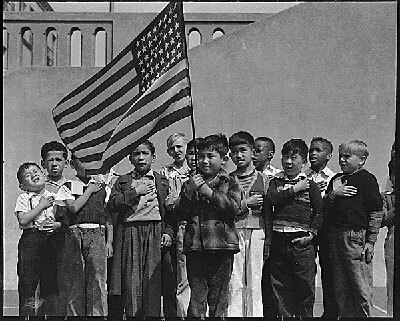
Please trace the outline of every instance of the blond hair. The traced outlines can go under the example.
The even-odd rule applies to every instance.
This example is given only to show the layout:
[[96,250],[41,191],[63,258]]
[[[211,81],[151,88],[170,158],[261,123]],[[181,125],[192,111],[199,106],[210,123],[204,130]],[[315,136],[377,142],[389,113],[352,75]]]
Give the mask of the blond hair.
[[185,134],[183,133],[175,133],[171,135],[170,135],[167,140],[167,148],[171,147],[172,143],[178,139],[183,138],[183,139],[186,145],[187,144],[188,140]]
[[366,143],[360,140],[352,140],[354,141],[347,142],[340,144],[339,149],[339,153],[347,152],[351,154],[352,155],[356,155],[360,157],[365,157],[366,159],[369,155],[369,154]]

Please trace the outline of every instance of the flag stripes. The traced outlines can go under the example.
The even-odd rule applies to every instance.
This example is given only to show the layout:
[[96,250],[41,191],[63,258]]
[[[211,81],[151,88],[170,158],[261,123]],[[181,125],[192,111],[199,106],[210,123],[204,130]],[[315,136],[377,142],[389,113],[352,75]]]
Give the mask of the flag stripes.
[[188,106],[179,109],[179,110],[175,111],[160,119],[156,126],[139,140],[135,142],[123,147],[114,153],[114,157],[109,157],[105,159],[103,167],[110,168],[117,163],[114,159],[122,159],[131,152],[134,147],[139,145],[141,141],[149,138],[156,133],[161,130],[184,118],[188,117],[192,111],[192,105],[186,105]]
[[105,67],[61,100],[53,110],[53,117],[62,140],[82,163],[89,174],[104,173],[130,153],[132,149],[145,139],[175,122],[192,115],[190,84],[186,53],[185,32],[183,21],[182,3],[170,3],[136,38]]
[[[130,139],[134,139],[135,137],[140,137],[141,133],[137,132],[137,130],[148,122],[146,127],[142,128],[142,130],[148,130],[148,128],[156,124],[150,122],[160,116],[164,110],[174,103],[178,103],[180,99],[187,98],[182,107],[185,107],[188,103],[190,95],[189,84],[187,77],[188,70],[186,68],[181,70],[176,76],[170,76],[169,72],[173,74],[177,72],[174,67],[168,72],[157,80],[149,90],[149,94],[143,97],[135,105],[133,114],[131,111],[127,112],[123,119],[114,131],[114,135],[107,147],[108,148],[115,144],[115,142],[122,139],[130,132]],[[92,158],[87,158],[86,156],[87,150],[82,152],[76,148],[76,154],[82,161],[87,162],[99,159],[100,155],[92,155]],[[182,61],[175,68],[184,68],[186,62]],[[165,88],[166,83],[170,88]],[[161,86],[158,82],[164,82]],[[136,106],[142,107],[136,110]],[[155,87],[154,91],[150,90]],[[155,110],[154,106],[158,106]],[[187,90],[181,91],[186,88]]]
[[[79,86],[65,97],[58,103],[56,107],[63,105],[67,101],[71,99],[77,95],[83,92],[88,88],[98,86],[99,84],[96,85],[96,81],[98,83],[100,79],[107,79],[114,74],[114,70],[118,69],[118,63],[122,67],[128,63],[132,61],[128,54],[133,50],[134,41],[133,41],[125,47],[114,59],[93,76],[84,83]],[[55,108],[52,113],[57,112],[57,108]]]

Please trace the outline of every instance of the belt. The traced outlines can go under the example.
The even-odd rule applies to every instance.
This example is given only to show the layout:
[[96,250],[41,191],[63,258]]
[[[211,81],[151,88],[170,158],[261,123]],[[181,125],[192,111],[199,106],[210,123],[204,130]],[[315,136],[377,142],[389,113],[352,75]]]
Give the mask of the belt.
[[310,234],[311,232],[300,231],[296,232],[280,232],[274,231],[272,232],[279,233],[279,235],[284,235],[286,237],[291,239],[303,237],[310,236]]
[[70,228],[75,228],[90,229],[101,228],[105,228],[105,226],[97,223],[82,223],[80,224],[76,224],[69,227]]

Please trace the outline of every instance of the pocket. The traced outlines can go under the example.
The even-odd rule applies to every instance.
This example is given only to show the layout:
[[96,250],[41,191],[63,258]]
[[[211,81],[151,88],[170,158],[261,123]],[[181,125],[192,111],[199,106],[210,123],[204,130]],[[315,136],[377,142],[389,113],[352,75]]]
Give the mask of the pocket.
[[239,240],[237,231],[235,226],[233,223],[231,226],[226,223],[219,222],[221,223],[219,224],[223,224],[225,228],[225,239],[228,244],[236,245],[239,246]]
[[364,247],[365,243],[365,230],[358,230],[360,231],[351,230],[350,233],[350,241],[355,244],[360,246]]

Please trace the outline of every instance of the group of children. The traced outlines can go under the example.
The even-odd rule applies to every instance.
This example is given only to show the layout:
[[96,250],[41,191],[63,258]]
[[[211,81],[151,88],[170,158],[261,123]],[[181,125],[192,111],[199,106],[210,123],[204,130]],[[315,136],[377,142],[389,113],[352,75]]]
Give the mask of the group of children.
[[[71,181],[64,178],[63,171],[68,164],[68,151],[61,143],[51,142],[41,147],[42,167],[48,172],[46,177],[37,163],[23,163],[16,175],[23,193],[18,197],[15,212],[23,232],[18,245],[18,263],[20,315],[38,314],[35,293],[39,284],[42,314],[76,316],[108,316],[108,297],[116,296],[122,298],[120,312],[128,316],[157,317],[236,317],[313,316],[315,292],[316,258],[318,253],[322,279],[324,316],[370,316],[373,246],[382,224],[389,227],[387,242],[387,264],[393,279],[393,235],[394,193],[381,196],[376,178],[363,168],[368,155],[367,145],[359,139],[339,145],[339,164],[343,172],[336,174],[327,167],[333,151],[333,145],[325,138],[313,138],[309,147],[302,139],[291,139],[282,146],[282,171],[270,166],[275,150],[274,142],[268,137],[253,138],[249,132],[239,131],[228,139],[221,133],[188,141],[183,133],[172,134],[167,141],[167,153],[174,161],[157,173],[151,168],[155,158],[155,147],[149,140],[144,141],[131,152],[129,159],[133,167],[130,173],[119,176],[115,182],[103,175],[89,176],[79,160],[73,153],[70,164],[76,171],[76,179]],[[237,169],[230,174],[225,170],[229,155]],[[394,161],[390,161],[389,172],[394,186]],[[111,270],[107,272],[107,259],[112,257]],[[305,169],[308,158],[311,166]]]

